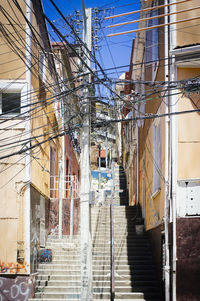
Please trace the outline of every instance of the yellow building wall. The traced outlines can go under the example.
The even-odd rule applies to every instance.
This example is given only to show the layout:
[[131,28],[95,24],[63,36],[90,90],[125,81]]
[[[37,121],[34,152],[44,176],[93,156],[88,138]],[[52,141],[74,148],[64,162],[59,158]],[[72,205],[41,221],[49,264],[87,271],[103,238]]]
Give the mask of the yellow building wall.
[[[191,45],[195,44],[200,43],[200,37],[198,33],[200,32],[200,18],[198,18],[198,19],[181,23],[176,24],[177,46]],[[182,13],[177,14],[176,17],[177,21],[182,20],[184,20],[196,17],[200,17],[200,9],[196,9],[194,8],[199,7],[199,0],[194,0],[179,4],[177,6],[177,11],[180,11],[188,9],[193,8],[193,10]]]
[[[153,191],[153,163],[154,165],[153,156],[153,120],[149,120],[145,121],[143,128],[139,129],[139,145],[140,150],[139,159],[139,200],[141,207],[145,206],[146,225],[146,231],[156,227],[161,224],[164,212],[164,191],[165,187],[164,180],[165,142],[165,125],[164,118],[160,118],[161,126],[161,168],[160,172],[161,176],[161,190],[154,194]],[[151,104],[152,108],[151,110],[156,113],[157,107],[156,101],[152,100]],[[164,113],[164,103],[162,103],[160,107],[160,114]],[[143,199],[145,196],[145,205],[143,203]],[[146,161],[144,166],[143,159]]]
[[[23,62],[18,56],[17,51],[22,57],[25,53],[25,23],[21,14],[17,10],[15,5],[10,2],[10,6],[6,0],[0,0],[0,5],[2,6],[2,10],[0,14],[0,17],[2,25],[2,29],[1,33],[2,33],[7,36],[10,43],[4,38],[2,34],[0,38],[1,42],[0,46],[1,60],[1,65],[0,78],[6,80],[13,79],[13,72],[16,78],[21,79],[25,79],[25,67]],[[15,13],[18,19],[15,25],[15,29],[9,24],[14,22],[12,22],[12,18],[16,19],[15,18]],[[25,10],[26,3],[23,1],[20,2],[21,7]],[[5,17],[9,15],[9,20]],[[18,25],[19,22],[22,25]]]
[[[32,51],[34,55],[32,57],[32,63],[35,63],[35,68],[34,72],[31,76],[32,89],[35,91],[32,95],[31,103],[39,102],[34,105],[35,109],[31,114],[31,126],[32,136],[36,137],[33,141],[33,145],[49,139],[52,136],[56,135],[58,129],[58,125],[57,121],[55,117],[54,104],[55,100],[52,98],[55,92],[55,83],[52,79],[52,70],[53,66],[50,64],[49,66],[47,59],[45,62],[46,68],[45,69],[46,80],[44,86],[39,77],[39,56],[41,52],[41,48],[37,44],[35,45],[33,40],[32,45]],[[48,198],[50,193],[50,141],[47,141],[36,148],[36,152],[33,148],[32,154],[36,153],[35,157],[38,159],[32,158],[31,165],[31,182],[34,187],[41,193]],[[53,140],[54,145],[56,150],[56,160],[55,165],[57,169],[58,163],[58,152],[61,157],[61,137]],[[32,23],[34,28],[37,29],[38,34],[37,36],[39,41],[41,39],[36,18],[32,14]],[[58,174],[58,170],[56,169],[56,174]],[[39,42],[43,45],[42,41]]]
[[[4,159],[0,161],[0,198],[1,202],[0,219],[0,235],[1,239],[0,248],[0,275],[7,273],[12,274],[21,273],[23,274],[27,272],[26,258],[22,265],[17,260],[17,250],[24,249],[24,199],[25,187],[23,187],[25,182],[25,160],[24,155],[16,155],[16,156]],[[22,16],[17,10],[15,5],[2,0],[0,0],[0,4],[2,7],[1,16],[1,20],[3,28],[2,34],[0,38],[0,63],[1,65],[0,80],[10,82],[14,79],[21,80],[25,80],[25,66],[21,59],[18,56],[17,51],[23,58],[25,54],[25,23]],[[9,154],[11,151],[15,152],[20,150],[23,146],[19,144],[24,137],[25,124],[23,120],[18,119],[8,120],[0,125],[1,145],[1,156]],[[19,21],[15,25],[15,29],[10,25],[8,20],[5,15],[7,15],[10,19],[15,18],[15,13]],[[9,145],[9,143],[14,141],[16,136],[18,140],[18,145]],[[10,137],[8,145],[4,147],[3,144],[6,144],[6,140],[3,141],[4,138],[8,139]],[[21,2],[21,6],[25,11],[25,2]],[[10,44],[3,36],[7,35]],[[21,26],[17,25],[21,22]]]
[[[1,202],[0,219],[0,235],[1,239],[0,248],[0,275],[7,273],[12,274],[27,274],[28,268],[25,250],[25,237],[26,199],[25,154],[11,157],[0,161],[0,171],[4,170],[0,175],[0,198]],[[10,31],[9,38],[14,41],[12,45],[8,45],[2,36],[0,38],[0,50],[1,54],[0,61],[1,65],[0,80],[12,80],[14,79],[25,80],[25,65],[15,52],[17,47],[21,48],[23,58],[25,51],[25,32],[16,25],[17,31],[23,36],[21,41],[10,25],[6,25],[5,29]],[[31,183],[40,193],[48,198],[50,189],[49,185],[50,155],[50,143],[49,141],[31,151]],[[54,112],[54,103],[48,105],[44,101],[43,104],[35,104],[35,108],[31,113],[31,137],[42,135],[32,141],[31,145],[43,141],[56,133],[57,124]],[[32,63],[31,88],[31,100],[32,104],[42,99],[39,92],[40,85],[39,82],[39,51],[32,39]],[[23,139],[26,139],[25,130],[25,122],[19,119],[7,120],[0,128],[1,139],[5,137],[15,137]],[[0,0],[0,4],[11,17],[15,18],[14,13],[18,16],[20,22],[25,26],[25,21],[12,3],[13,11],[6,1]],[[47,101],[52,95],[52,86],[51,74],[47,74],[47,91],[46,95]],[[57,151],[61,153],[60,148],[61,146],[60,139],[53,140]],[[1,13],[1,21],[4,25],[9,22]],[[37,23],[32,13],[32,23],[35,29],[37,29]],[[26,11],[25,1],[21,1],[20,4],[24,12]],[[23,146],[19,145],[12,148],[12,152],[17,151]],[[1,155],[5,155],[11,152],[9,148],[3,154],[1,148]],[[17,260],[17,251],[24,260]],[[4,127],[8,127],[10,129],[4,132]]]
[[[21,255],[26,255],[22,251],[24,248],[24,243],[25,239],[24,234],[24,200],[26,188],[25,181],[25,159],[24,155],[18,155],[4,159],[0,161],[0,198],[1,202],[0,219],[0,235],[1,239],[0,250],[0,274],[10,273],[12,274],[19,273],[23,273],[27,270],[26,259],[21,266],[17,261],[17,251],[21,250]],[[25,124],[22,120],[20,124],[16,125],[16,120],[7,120],[6,123],[7,131],[1,125],[0,133],[1,139],[18,136],[18,144],[14,146],[1,147],[1,155],[6,155],[10,154],[11,150],[16,152],[20,150],[21,148],[22,139],[24,139],[23,132],[24,134]],[[6,140],[0,144],[2,145],[7,141]]]
[[[178,118],[178,179],[200,179],[200,162],[199,158],[200,150],[200,112],[195,112],[195,113],[179,115]],[[179,97],[178,106],[178,111],[195,110],[199,105],[199,94],[195,93],[192,93],[187,96],[187,94]],[[181,80],[194,77],[199,76],[200,72],[200,67],[198,68],[178,68],[178,80]]]

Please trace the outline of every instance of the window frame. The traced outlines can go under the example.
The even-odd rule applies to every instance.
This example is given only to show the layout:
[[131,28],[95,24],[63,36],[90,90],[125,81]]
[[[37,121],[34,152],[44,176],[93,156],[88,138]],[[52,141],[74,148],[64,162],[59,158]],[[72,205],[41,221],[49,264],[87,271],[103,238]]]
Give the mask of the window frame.
[[[26,103],[27,105],[27,87],[28,87],[26,82],[22,81],[16,82],[16,80],[13,84],[13,81],[0,81],[0,118],[10,118],[14,116],[19,117],[24,117],[28,115],[26,114],[27,108],[22,108]],[[19,93],[21,94],[20,101],[20,113],[13,112],[9,113],[2,113],[2,94],[5,93]]]
[[153,123],[153,196],[157,195],[157,194],[161,189],[161,122],[159,118],[157,118]]
[[[146,41],[145,50],[145,62],[147,66],[151,66],[152,70],[152,81],[155,81],[156,76],[158,68],[159,62],[159,32],[158,27],[156,28],[150,29],[146,32],[146,36],[145,41]],[[147,27],[155,26],[158,25],[158,18],[154,18],[156,19],[151,19],[147,21]],[[158,9],[151,11],[149,17],[153,17],[158,15]],[[147,41],[148,40],[148,36],[151,36],[151,40]],[[149,60],[149,57],[147,60],[147,55],[148,55],[152,58]],[[147,52],[148,50],[151,51],[151,54],[149,54]]]

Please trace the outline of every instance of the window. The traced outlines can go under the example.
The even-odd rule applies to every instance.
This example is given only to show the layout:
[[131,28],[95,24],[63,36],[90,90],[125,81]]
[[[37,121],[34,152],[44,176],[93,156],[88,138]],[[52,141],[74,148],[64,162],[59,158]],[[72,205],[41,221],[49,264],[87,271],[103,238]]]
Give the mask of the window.
[[160,190],[161,186],[161,130],[160,121],[158,118],[154,121],[153,128],[153,194],[154,194]]
[[[157,71],[158,65],[158,28],[153,28],[155,29],[149,30],[146,33],[146,53],[145,58],[146,64],[151,64],[152,68],[152,79],[154,82]],[[158,18],[154,18],[156,19],[150,19],[148,22],[147,26],[149,27],[158,25]],[[154,17],[158,15],[158,10],[153,10],[150,15],[150,17]]]
[[21,113],[25,116],[27,111],[27,107],[23,107],[30,101],[28,97],[27,98],[28,93],[27,89],[27,85],[26,81],[21,81],[21,80],[13,82],[14,81],[10,80],[5,81],[3,80],[1,81],[0,82],[0,114],[4,115],[3,116],[2,118],[4,118],[4,116],[16,115],[16,116]]
[[21,93],[19,92],[9,92],[7,93],[2,93],[1,96],[1,113],[4,114],[19,114],[21,110],[20,106],[21,104]]

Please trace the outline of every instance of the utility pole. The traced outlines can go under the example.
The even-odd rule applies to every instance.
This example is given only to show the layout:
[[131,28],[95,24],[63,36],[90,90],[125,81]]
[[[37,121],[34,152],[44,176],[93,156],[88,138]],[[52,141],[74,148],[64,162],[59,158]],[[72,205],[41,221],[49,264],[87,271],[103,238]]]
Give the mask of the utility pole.
[[[90,107],[88,93],[88,89],[86,86],[83,90],[83,102],[82,106],[83,110],[83,122],[81,136],[81,154],[80,158],[81,176],[80,203],[80,233],[81,263],[81,301],[92,301],[92,248],[90,226],[90,212],[89,203],[90,181],[90,117],[89,115],[90,111]],[[83,42],[91,52],[91,47],[92,23],[91,21],[92,17],[92,13],[91,9],[85,9],[84,0],[82,0],[83,14]],[[90,67],[91,62],[89,53],[84,49],[87,54],[87,58],[84,54],[84,59],[88,66]],[[90,76],[85,76],[84,81],[86,83],[87,79],[90,83]],[[85,67],[85,72],[89,71]]]

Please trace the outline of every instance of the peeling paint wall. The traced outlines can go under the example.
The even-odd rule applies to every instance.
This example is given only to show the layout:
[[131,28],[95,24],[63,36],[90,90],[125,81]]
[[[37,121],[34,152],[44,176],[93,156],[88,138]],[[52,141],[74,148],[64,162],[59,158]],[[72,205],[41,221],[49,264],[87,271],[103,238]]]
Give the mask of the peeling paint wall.
[[30,239],[31,259],[30,257],[31,267],[31,273],[32,273],[36,272],[38,265],[40,261],[40,251],[41,247],[45,247],[46,238],[49,233],[49,219],[48,221],[49,215],[49,200],[44,198],[35,188],[31,187],[31,226],[30,230],[31,232]]
[[200,298],[200,288],[199,284],[200,274],[200,218],[178,218],[177,221],[177,301],[198,301]]
[[[49,226],[49,232],[52,234],[58,234],[58,216],[59,214],[58,209],[59,211],[58,199],[51,199],[50,204]],[[71,206],[71,202],[70,198],[66,198],[61,202],[63,202],[63,206],[62,211],[63,209],[62,224],[62,234],[65,235],[69,235],[70,233],[70,222]],[[77,235],[79,230],[79,217],[80,203],[80,199],[78,198],[74,199],[73,218],[73,231],[74,235]]]

